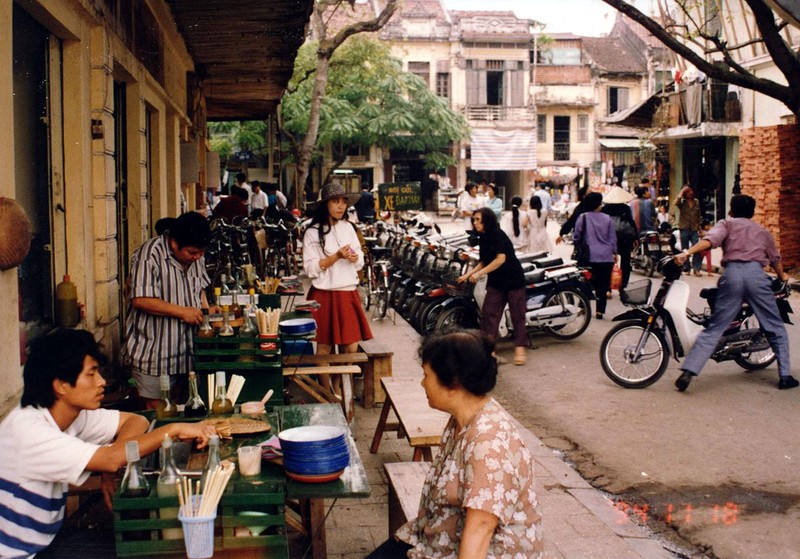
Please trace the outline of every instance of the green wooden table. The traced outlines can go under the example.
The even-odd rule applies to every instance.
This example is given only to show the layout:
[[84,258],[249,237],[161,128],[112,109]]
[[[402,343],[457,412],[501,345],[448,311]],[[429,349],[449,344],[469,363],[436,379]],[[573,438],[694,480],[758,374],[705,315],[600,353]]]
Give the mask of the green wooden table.
[[311,425],[328,425],[341,427],[345,430],[350,456],[350,464],[339,479],[331,482],[316,484],[302,483],[286,479],[287,497],[299,500],[301,515],[306,533],[310,538],[312,549],[312,558],[317,559],[325,559],[327,555],[324,500],[340,498],[361,498],[370,496],[370,488],[366,472],[341,407],[337,404],[307,404],[303,405],[292,405],[276,408],[281,429]]

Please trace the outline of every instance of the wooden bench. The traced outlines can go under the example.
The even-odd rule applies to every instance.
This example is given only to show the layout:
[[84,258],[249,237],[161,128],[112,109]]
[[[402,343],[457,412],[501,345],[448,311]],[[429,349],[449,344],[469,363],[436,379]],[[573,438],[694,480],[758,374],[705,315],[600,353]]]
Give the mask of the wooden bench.
[[389,538],[406,522],[417,517],[420,503],[423,486],[431,464],[427,462],[401,462],[399,463],[388,463],[384,465],[388,480],[388,514]]
[[[423,388],[417,379],[397,379],[386,377],[380,379],[387,396],[375,431],[370,449],[371,454],[377,453],[384,431],[398,431],[398,437],[405,436],[414,450],[413,461],[432,460],[432,447],[440,445],[443,432],[450,418],[450,414],[430,408]],[[395,412],[399,423],[387,423],[389,411]]]
[[376,339],[359,342],[359,350],[368,356],[368,360],[364,368],[364,408],[371,408],[377,403],[384,402],[385,398],[384,392],[381,386],[380,379],[387,377],[392,377],[392,362],[393,352]]

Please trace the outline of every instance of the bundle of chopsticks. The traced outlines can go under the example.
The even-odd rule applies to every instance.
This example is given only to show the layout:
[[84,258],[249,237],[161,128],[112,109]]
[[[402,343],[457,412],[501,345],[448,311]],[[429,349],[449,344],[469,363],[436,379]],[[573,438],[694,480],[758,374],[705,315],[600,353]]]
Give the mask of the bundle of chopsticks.
[[178,484],[178,497],[180,505],[180,512],[183,517],[208,517],[215,513],[222,495],[235,468],[233,463],[229,462],[223,465],[218,465],[208,477],[201,495],[200,490],[200,481],[196,481],[195,489],[193,494],[191,481],[186,476],[181,476],[181,480]]
[[[245,380],[244,376],[233,374],[230,379],[226,393],[226,397],[235,405],[243,387]],[[215,377],[212,373],[207,376],[207,385],[209,397],[209,410],[213,402],[216,394],[215,385]]]
[[260,335],[261,334],[278,334],[281,311],[278,307],[275,309],[267,309],[266,311],[261,309],[256,309],[256,319]]
[[227,390],[226,394],[228,399],[235,405],[243,387],[245,380],[244,376],[233,374],[231,377]]
[[258,287],[262,294],[275,294],[279,287],[281,282],[280,278],[273,278],[265,277],[263,282],[256,280],[256,286]]

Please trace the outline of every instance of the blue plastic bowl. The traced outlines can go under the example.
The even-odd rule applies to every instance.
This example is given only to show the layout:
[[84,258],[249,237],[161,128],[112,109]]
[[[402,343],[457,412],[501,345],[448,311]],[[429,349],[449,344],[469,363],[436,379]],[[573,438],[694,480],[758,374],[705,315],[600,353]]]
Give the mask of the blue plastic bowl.
[[287,459],[284,455],[284,467],[287,471],[298,474],[309,475],[321,475],[336,472],[349,466],[349,455],[335,460],[321,460],[309,462],[297,461]]

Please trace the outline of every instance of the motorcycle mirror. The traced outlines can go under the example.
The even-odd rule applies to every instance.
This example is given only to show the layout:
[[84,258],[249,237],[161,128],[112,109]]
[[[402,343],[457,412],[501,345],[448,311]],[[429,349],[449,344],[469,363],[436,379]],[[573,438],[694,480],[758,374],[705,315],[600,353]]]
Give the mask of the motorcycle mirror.
[[438,224],[434,224],[434,228],[438,234],[441,234],[442,232],[440,226]]

